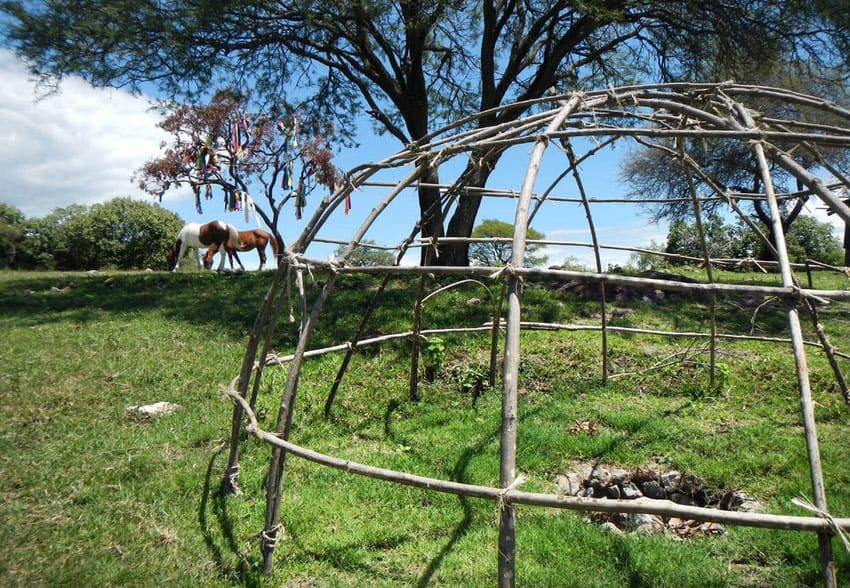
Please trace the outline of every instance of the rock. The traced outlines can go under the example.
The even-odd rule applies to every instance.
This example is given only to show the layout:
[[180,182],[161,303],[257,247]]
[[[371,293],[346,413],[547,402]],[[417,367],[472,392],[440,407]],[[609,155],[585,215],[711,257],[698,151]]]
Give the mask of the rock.
[[672,492],[669,496],[670,500],[678,504],[690,506],[694,506],[694,500],[687,494],[680,492]]
[[621,494],[622,498],[627,499],[636,499],[642,497],[643,495],[639,489],[631,482],[626,482],[621,485]]
[[108,277],[103,283],[103,285],[108,286],[110,287],[114,285],[115,281],[113,277]]
[[615,535],[623,535],[623,532],[618,526],[609,520],[601,525],[601,528]]
[[611,310],[611,318],[614,319],[627,317],[634,314],[634,310],[629,308],[622,308],[616,307]]
[[589,477],[591,484],[602,486],[608,486],[611,482],[611,475],[609,470],[604,467],[598,466],[593,468]]
[[167,402],[158,402],[153,404],[132,406],[127,407],[126,412],[129,417],[141,420],[149,420],[156,417],[172,414],[180,408],[179,405]]
[[594,492],[593,488],[588,487],[583,489],[579,492],[577,496],[579,497],[586,498],[592,498],[594,494]]
[[720,510],[727,510],[745,512],[764,512],[763,506],[757,501],[741,491],[736,490],[728,492],[721,498],[719,506]]
[[611,478],[611,483],[614,484],[621,485],[629,479],[629,473],[624,469],[614,467],[609,470]]
[[660,481],[663,488],[669,492],[673,492],[678,490],[681,484],[682,476],[680,472],[675,470],[672,470],[661,474]]
[[660,516],[642,513],[624,513],[621,520],[621,524],[624,529],[631,531],[638,531],[649,534],[656,534],[660,532],[665,528]]
[[621,493],[620,488],[616,485],[612,485],[605,488],[605,498],[612,499],[616,500],[621,498]]
[[94,269],[92,270],[90,270],[86,271],[86,274],[90,276],[95,276],[99,274],[98,270]]
[[559,475],[556,479],[556,483],[557,493],[570,496],[577,496],[583,487],[582,481],[583,481],[579,475],[575,473],[569,473],[565,475]]
[[146,268],[145,268],[144,272],[149,273],[153,273],[154,271],[154,270],[148,267]]
[[479,305],[482,303],[480,298],[471,298],[470,299],[466,301],[466,305],[469,306]]
[[640,485],[648,481],[659,481],[659,477],[656,471],[647,467],[639,467],[633,471],[631,475],[631,480],[636,484]]
[[642,525],[638,526],[634,531],[641,534],[648,535],[656,535],[662,533],[664,530],[663,524],[659,522],[660,523],[655,523]]
[[658,481],[650,480],[641,484],[640,488],[645,497],[653,499],[666,499],[667,496],[666,492]]

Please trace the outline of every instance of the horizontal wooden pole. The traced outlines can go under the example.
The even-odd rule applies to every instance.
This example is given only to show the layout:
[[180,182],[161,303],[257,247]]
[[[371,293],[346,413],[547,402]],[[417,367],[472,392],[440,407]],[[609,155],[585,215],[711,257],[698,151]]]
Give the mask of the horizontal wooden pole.
[[[596,499],[509,490],[442,480],[368,465],[327,455],[296,445],[260,428],[256,417],[247,402],[232,387],[228,392],[228,396],[242,407],[249,421],[247,431],[258,439],[309,461],[347,472],[422,489],[501,502],[588,512],[641,513],[751,527],[801,531],[830,532],[830,524],[823,518],[729,511],[680,505],[670,501],[649,499],[625,500]],[[832,518],[840,529],[850,530],[850,518]]]
[[339,266],[323,260],[303,259],[302,264],[295,264],[297,268],[317,267],[344,274],[373,274],[416,275],[427,274],[456,276],[460,275],[469,276],[498,278],[504,274],[513,274],[524,278],[545,279],[553,279],[559,281],[574,281],[678,292],[691,292],[712,293],[729,296],[769,296],[785,299],[793,299],[799,296],[812,297],[817,299],[845,301],[850,300],[850,290],[820,290],[778,286],[760,286],[733,284],[684,282],[610,274],[536,268],[429,266]]

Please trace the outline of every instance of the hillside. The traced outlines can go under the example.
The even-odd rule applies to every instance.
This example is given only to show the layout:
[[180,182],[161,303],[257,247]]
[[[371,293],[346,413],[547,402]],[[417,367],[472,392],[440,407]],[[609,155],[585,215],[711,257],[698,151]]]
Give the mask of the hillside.
[[[221,498],[217,492],[226,459],[232,405],[222,393],[238,370],[247,335],[272,274],[154,273],[61,274],[0,272],[0,324],[6,336],[0,351],[1,425],[0,575],[6,585],[257,585],[261,586],[438,585],[494,586],[499,513],[494,503],[392,485],[323,468],[297,458],[289,460],[282,514],[286,535],[277,548],[275,574],[264,578],[255,535],[262,529],[269,450],[252,438],[243,440],[242,497]],[[788,344],[721,340],[716,386],[709,386],[705,339],[610,333],[612,374],[604,386],[600,377],[600,336],[594,331],[524,332],[520,376],[519,467],[526,491],[557,492],[567,474],[587,464],[633,472],[643,467],[692,477],[709,501],[736,490],[757,501],[767,512],[805,515],[790,499],[811,494],[794,367]],[[292,439],[300,445],[355,461],[453,481],[498,486],[500,389],[470,390],[488,368],[488,333],[441,336],[446,353],[433,383],[420,383],[418,403],[408,400],[409,344],[402,339],[356,353],[328,420],[322,410],[342,356],[331,354],[309,360],[301,374]],[[816,586],[820,575],[815,534],[728,527],[721,533],[619,533],[580,513],[520,507],[517,529],[517,579],[522,586]],[[809,361],[830,512],[850,517],[850,414],[822,353],[810,347]],[[705,299],[624,295],[610,307],[612,326],[707,332]],[[572,290],[531,283],[526,287],[527,321],[598,325],[599,303]],[[344,343],[355,330],[377,282],[347,279],[334,293],[310,347]],[[761,300],[720,300],[720,332],[785,337],[784,308]],[[480,288],[473,285],[448,292],[425,307],[424,328],[480,325],[491,318]],[[368,337],[409,330],[418,281],[393,281],[368,329]],[[258,411],[263,427],[273,429],[285,370],[269,370],[261,388]],[[849,305],[834,303],[819,310],[830,340],[841,349],[850,334]],[[146,422],[128,417],[126,407],[160,401],[181,405],[175,413]],[[284,320],[275,338],[275,350],[290,353],[298,325]],[[818,288],[848,289],[846,277],[815,274]],[[839,578],[850,579],[850,556],[834,541]],[[774,276],[745,275],[748,282],[777,284]]]

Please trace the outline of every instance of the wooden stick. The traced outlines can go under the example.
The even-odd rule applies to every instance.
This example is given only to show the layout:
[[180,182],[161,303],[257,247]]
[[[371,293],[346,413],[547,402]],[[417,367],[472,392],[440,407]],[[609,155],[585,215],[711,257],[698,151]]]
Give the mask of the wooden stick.
[[[807,364],[798,312],[795,306],[788,309],[789,328],[791,336],[800,393],[800,401],[804,427],[814,503],[819,510],[827,513],[827,507],[816,428]],[[762,142],[756,142],[752,146],[756,156],[761,177],[767,195],[770,209],[776,248],[784,287],[794,286],[777,202],[772,196],[772,180]],[[822,578],[826,588],[837,588],[837,582],[832,552],[831,533],[821,531],[818,536]],[[753,128],[755,125],[748,111],[736,102],[733,106],[744,126]],[[850,211],[846,212],[850,221]]]
[[[685,151],[683,146],[680,142],[679,151],[686,180],[691,197],[694,217],[703,257],[704,266],[709,283],[714,283],[711,261],[701,215],[701,209],[690,168],[684,155]],[[709,377],[710,385],[713,389],[715,383],[716,357],[716,313],[717,299],[716,294],[711,294],[710,298],[709,315],[711,335],[710,340],[710,362]]]
[[[310,316],[306,320],[302,319],[302,327],[279,406],[275,434],[283,440],[287,440],[291,425],[301,364],[313,329],[323,306],[335,284],[336,274],[330,274],[319,296],[314,303]],[[286,454],[282,447],[274,447],[271,453],[267,484],[266,519],[261,548],[264,564],[264,574],[268,574],[272,571],[274,549],[280,536],[279,511],[285,473]],[[300,294],[303,302],[305,298],[302,290]]]
[[[260,440],[309,461],[345,472],[427,490],[500,502],[587,512],[630,513],[642,513],[750,527],[813,532],[830,532],[830,523],[822,518],[732,511],[680,505],[667,500],[640,499],[636,500],[619,500],[586,498],[509,490],[443,480],[368,465],[319,453],[294,444],[260,428],[255,416],[242,398],[231,389],[227,395],[236,403],[241,404],[249,419],[248,432]],[[850,530],[850,518],[833,517],[833,521],[841,529]]]
[[[578,171],[576,159],[569,141],[562,140],[561,144],[564,149],[573,172],[574,180],[581,196],[582,202],[591,236],[597,273],[603,273],[599,244],[591,211],[582,180]],[[600,299],[602,346],[602,381],[603,385],[607,383],[609,370],[607,326],[606,291],[604,283],[600,283]]]
[[424,292],[427,275],[424,274],[420,276],[417,299],[413,311],[413,319],[411,343],[411,365],[409,377],[409,399],[414,402],[418,401],[419,363],[420,346],[421,316]]
[[[421,182],[421,186],[437,188],[441,190],[454,190],[461,193],[476,193],[486,197],[518,199],[518,193],[514,190],[501,189],[490,187],[467,186],[459,187],[452,185]],[[690,197],[652,198],[612,197],[592,196],[587,199],[593,204],[670,203],[682,203],[690,201]],[[556,196],[543,194],[533,194],[531,198],[536,201],[543,200],[554,202],[581,203],[581,197]],[[790,200],[795,200],[801,197],[815,193],[809,189],[788,192],[776,193],[777,201]],[[765,195],[742,192],[730,191],[729,195],[738,200],[755,201],[766,201]],[[367,181],[359,185],[363,187],[396,187],[396,182],[376,181]],[[700,196],[699,201],[704,202],[727,201],[724,196]],[[618,139],[611,138],[605,140],[591,151],[595,152]],[[842,182],[834,182],[826,185],[827,189],[834,189],[846,185]],[[580,159],[585,159],[589,152]],[[565,173],[570,173],[569,168]]]
[[[519,357],[522,282],[518,274],[509,272],[507,287],[508,309],[506,326],[507,330],[503,364],[503,386],[500,446],[500,486],[505,490],[514,483],[516,475],[517,407],[517,388]],[[510,265],[517,268],[522,267],[525,251],[530,199],[543,155],[549,142],[545,136],[536,140],[521,189],[514,222],[515,228]],[[498,580],[500,588],[509,588],[515,586],[515,511],[512,505],[505,503],[500,513],[499,554],[499,575]],[[580,98],[573,96],[561,109],[546,129],[546,134],[554,132],[581,102]]]
[[[475,266],[469,267],[439,266],[360,266],[358,267],[334,267],[335,271],[340,274],[382,274],[386,272],[398,275],[417,275],[430,273],[436,275],[469,275],[489,277],[500,272],[506,272],[526,279],[547,279],[559,281],[576,281],[584,283],[602,283],[629,287],[655,289],[663,291],[715,293],[726,296],[773,296],[784,299],[792,300],[802,296],[812,296],[819,299],[843,301],[850,301],[850,290],[812,290],[781,286],[762,286],[716,283],[711,284],[684,282],[679,281],[565,270],[548,270],[540,268],[511,267],[507,268]],[[316,267],[331,267],[330,263],[320,260],[309,260],[309,264]]]
[[[248,387],[252,372],[260,335],[270,308],[283,278],[285,271],[283,264],[279,264],[272,282],[262,302],[250,334],[238,379],[238,390],[242,397],[246,396]],[[234,406],[234,411],[232,416],[229,457],[221,487],[222,494],[241,495],[241,491],[238,484],[239,464],[239,440],[243,415],[239,406]]]

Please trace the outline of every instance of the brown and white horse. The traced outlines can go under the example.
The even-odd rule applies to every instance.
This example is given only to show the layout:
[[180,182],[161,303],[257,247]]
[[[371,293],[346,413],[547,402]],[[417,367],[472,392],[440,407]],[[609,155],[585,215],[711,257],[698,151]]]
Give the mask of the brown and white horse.
[[[239,231],[238,236],[241,244],[235,245],[232,239],[224,242],[224,251],[228,255],[231,269],[233,269],[233,257],[243,272],[244,268],[237,254],[237,251],[243,252],[255,249],[257,250],[260,260],[259,270],[262,270],[266,262],[266,256],[265,249],[267,244],[271,244],[272,251],[275,256],[278,254],[278,244],[275,238],[269,233],[260,229],[245,231]],[[204,257],[204,267],[208,269],[212,266],[213,257],[220,247],[216,245],[212,245],[207,251]],[[222,262],[224,254],[222,252]]]
[[[175,271],[179,268],[179,264],[190,248],[195,251],[198,269],[202,268],[199,248],[221,247],[223,243],[230,241],[241,244],[238,232],[234,226],[216,220],[205,224],[191,223],[185,224],[178,234],[173,247],[167,253],[168,270]],[[224,252],[222,255],[218,270],[222,270],[224,265]]]

